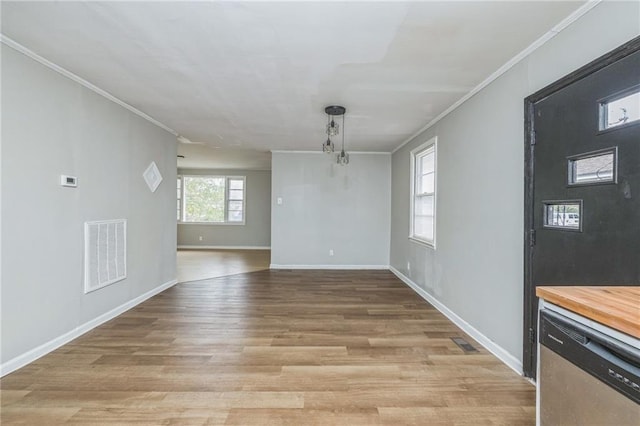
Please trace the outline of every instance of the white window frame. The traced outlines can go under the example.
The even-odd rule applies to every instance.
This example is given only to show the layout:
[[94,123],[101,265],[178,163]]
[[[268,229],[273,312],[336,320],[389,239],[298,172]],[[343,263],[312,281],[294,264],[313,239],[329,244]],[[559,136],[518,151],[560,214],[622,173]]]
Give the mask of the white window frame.
[[[430,247],[436,249],[437,199],[438,188],[437,181],[438,181],[437,137],[433,137],[414,149],[410,153],[410,222],[409,239],[414,242]],[[433,221],[433,239],[431,240],[415,235],[414,228],[415,217],[416,179],[416,161],[424,154],[430,151],[433,148],[434,158],[434,182],[433,203],[434,208]]]
[[[181,188],[180,192],[181,198],[180,218],[178,221],[179,224],[190,225],[208,225],[212,226],[225,225],[232,225],[237,226],[246,224],[246,209],[247,187],[246,176],[235,176],[213,175],[186,175],[179,175],[178,178],[181,182]],[[186,200],[184,194],[185,188],[184,179],[185,177],[196,178],[221,178],[225,179],[224,204],[224,222],[199,222],[185,221],[184,218]],[[229,181],[232,180],[243,180],[243,205],[242,209],[243,213],[243,221],[229,221],[229,198],[230,188]],[[233,201],[240,201],[234,199]]]
[[184,209],[183,192],[183,187],[184,183],[181,175],[177,175],[177,185],[176,189],[177,197],[177,201],[179,204],[177,203],[177,221],[180,222],[182,221],[183,213]]

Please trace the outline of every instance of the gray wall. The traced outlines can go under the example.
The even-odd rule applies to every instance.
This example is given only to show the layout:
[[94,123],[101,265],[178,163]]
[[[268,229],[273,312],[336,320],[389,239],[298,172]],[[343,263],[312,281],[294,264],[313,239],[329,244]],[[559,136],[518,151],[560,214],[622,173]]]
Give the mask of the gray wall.
[[[640,2],[606,2],[600,4],[436,124],[394,153],[392,163],[391,265],[467,322],[518,360],[522,360],[523,251],[523,143],[523,98],[640,34]],[[437,250],[409,242],[409,151],[433,136],[438,136]]]
[[[332,267],[367,266],[387,267],[389,263],[391,157],[387,154],[352,153],[348,166],[341,166],[335,163],[335,155],[330,156],[320,152],[316,153],[274,152],[272,156],[272,245],[271,261],[273,265]],[[282,205],[277,204],[277,197],[282,197]],[[334,256],[329,255],[330,249],[334,250]]]
[[[175,213],[176,144],[174,136],[112,102],[2,44],[2,192],[1,363],[6,362],[60,336],[133,299],[176,278],[175,253],[176,242]],[[88,294],[83,293],[83,222],[91,220],[120,219],[128,219],[128,276],[125,280]],[[156,162],[164,178],[155,194],[149,191],[141,175],[152,160]],[[60,173],[78,176],[78,187],[74,189],[59,186]]]
[[[179,169],[178,174],[191,175],[246,176],[246,216],[244,225],[212,224],[178,224],[178,246],[252,247],[269,247],[271,243],[271,171],[203,169]],[[198,240],[201,235],[203,240]]]

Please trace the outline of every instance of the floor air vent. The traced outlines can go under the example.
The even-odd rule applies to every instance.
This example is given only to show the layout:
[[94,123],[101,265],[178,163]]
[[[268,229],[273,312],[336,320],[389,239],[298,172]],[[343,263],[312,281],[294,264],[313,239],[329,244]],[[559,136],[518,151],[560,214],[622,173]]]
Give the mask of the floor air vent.
[[466,353],[474,353],[479,351],[463,338],[459,337],[452,337],[451,340]]
[[86,294],[126,278],[126,219],[85,222],[85,273],[84,290]]

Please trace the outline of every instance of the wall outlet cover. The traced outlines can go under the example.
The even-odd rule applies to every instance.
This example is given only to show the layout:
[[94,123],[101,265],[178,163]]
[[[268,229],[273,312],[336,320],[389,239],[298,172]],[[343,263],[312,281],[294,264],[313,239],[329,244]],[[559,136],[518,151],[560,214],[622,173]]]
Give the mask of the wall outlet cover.
[[60,184],[61,186],[70,187],[77,187],[77,177],[73,176],[65,175],[61,175],[60,178]]

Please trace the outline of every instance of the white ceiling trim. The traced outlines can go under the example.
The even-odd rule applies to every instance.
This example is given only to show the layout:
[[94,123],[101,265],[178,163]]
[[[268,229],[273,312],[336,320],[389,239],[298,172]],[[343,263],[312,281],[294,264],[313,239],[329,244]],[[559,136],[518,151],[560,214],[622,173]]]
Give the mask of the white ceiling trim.
[[[286,154],[313,154],[326,155],[328,154],[320,150],[309,151],[301,150],[271,150],[271,153]],[[350,155],[390,155],[393,153],[389,152],[364,151],[356,151],[344,150]],[[334,154],[338,154],[337,150]]]
[[395,153],[422,133],[433,126],[450,113],[456,109],[477,93],[509,70],[529,55],[554,37],[559,33],[597,5],[604,0],[588,0],[587,2],[522,51],[511,59],[473,89],[443,112],[404,141],[394,149],[391,153]]
[[157,126],[177,137],[180,135],[171,128],[123,101],[104,90],[94,85],[86,80],[66,69],[48,60],[8,37],[0,32],[0,42],[13,49],[40,63],[58,73],[74,81],[126,109]]

